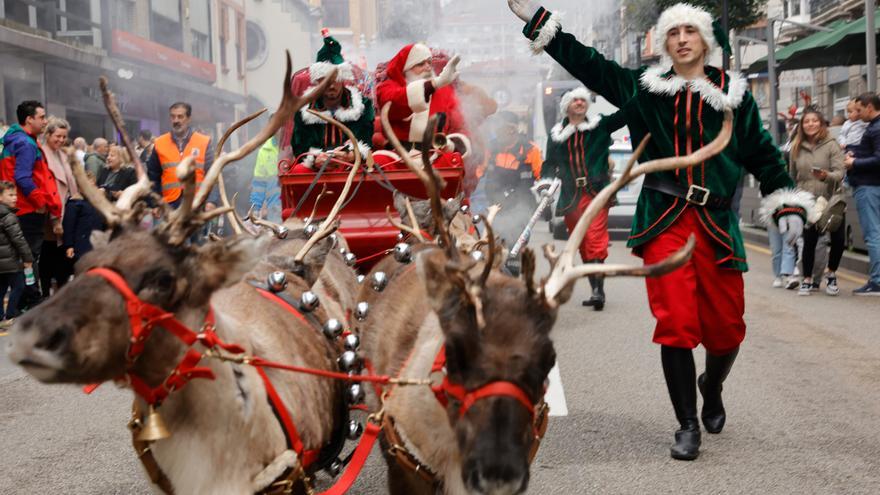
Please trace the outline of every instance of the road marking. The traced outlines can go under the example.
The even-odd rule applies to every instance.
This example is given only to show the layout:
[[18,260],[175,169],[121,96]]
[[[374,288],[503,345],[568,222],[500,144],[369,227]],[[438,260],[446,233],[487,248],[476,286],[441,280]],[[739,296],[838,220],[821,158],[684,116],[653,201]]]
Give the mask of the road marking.
[[7,336],[7,332],[0,332],[0,337]]
[[568,412],[567,405],[561,379],[561,377],[557,363],[551,370],[548,377],[549,383],[548,389],[545,395],[545,399],[550,408],[550,416],[567,416]]
[[[847,273],[842,270],[838,270],[837,275],[839,278],[859,284],[863,284],[867,283],[867,278],[862,276],[862,277],[855,275],[851,275]],[[751,243],[745,242],[744,245],[748,248],[766,255],[772,255],[772,251],[762,246],[756,245]]]

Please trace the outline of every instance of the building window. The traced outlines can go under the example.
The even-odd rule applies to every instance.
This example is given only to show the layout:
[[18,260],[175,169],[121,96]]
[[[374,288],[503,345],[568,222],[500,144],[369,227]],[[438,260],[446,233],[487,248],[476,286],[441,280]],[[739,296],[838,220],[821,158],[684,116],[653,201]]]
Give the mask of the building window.
[[191,32],[191,51],[192,55],[203,60],[210,62],[212,61],[211,48],[211,22],[209,8],[209,0],[190,0],[189,21]]
[[220,45],[219,49],[220,53],[220,63],[222,71],[225,73],[229,71],[227,60],[227,42],[229,38],[229,7],[221,4],[220,9],[220,30],[219,37]]
[[181,22],[181,10],[180,0],[151,0],[151,39],[156,42],[181,52],[184,52],[183,41],[183,34]]
[[244,15],[237,12],[235,25],[236,29],[236,41],[235,45],[236,57],[236,67],[239,78],[244,78],[245,74],[245,50],[246,40]]
[[246,66],[248,70],[253,70],[258,68],[264,64],[268,56],[268,44],[265,31],[259,23],[254,21],[248,20],[246,23],[246,42],[247,62]]
[[332,28],[351,28],[349,0],[324,0],[323,4],[324,12],[324,26]]
[[110,19],[110,24],[113,28],[121,31],[132,32],[135,30],[134,21],[136,13],[135,12],[135,3],[130,1],[119,1],[115,2],[111,2],[109,11]]

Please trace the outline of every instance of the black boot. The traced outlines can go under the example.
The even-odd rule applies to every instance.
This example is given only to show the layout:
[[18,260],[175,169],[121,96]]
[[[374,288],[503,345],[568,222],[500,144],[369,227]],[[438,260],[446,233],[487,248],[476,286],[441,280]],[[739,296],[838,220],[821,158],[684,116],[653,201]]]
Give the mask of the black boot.
[[699,376],[698,383],[699,389],[703,398],[703,405],[701,416],[703,424],[707,432],[715,434],[720,433],[725,425],[726,415],[722,399],[723,382],[727,377],[740,349],[736,349],[724,355],[716,356],[706,352],[706,371]]
[[696,408],[696,374],[692,350],[688,349],[665,346],[661,346],[661,354],[663,369],[671,401],[681,428],[675,432],[675,442],[670,451],[671,457],[680,460],[693,460],[698,457],[701,440],[701,433]]
[[[582,302],[582,306],[592,306],[595,311],[603,311],[605,303],[604,282],[604,276],[592,275],[588,277],[592,290],[591,298]],[[605,262],[602,260],[593,259],[591,260],[586,260],[585,263],[596,263],[601,264]]]

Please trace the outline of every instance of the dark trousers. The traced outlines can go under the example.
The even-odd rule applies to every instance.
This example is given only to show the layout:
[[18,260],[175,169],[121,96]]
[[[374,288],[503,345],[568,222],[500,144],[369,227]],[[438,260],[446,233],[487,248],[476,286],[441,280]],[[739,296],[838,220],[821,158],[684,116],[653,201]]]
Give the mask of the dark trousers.
[[[24,276],[23,272],[13,272],[11,273],[4,273],[0,274],[0,319],[16,318],[19,314],[18,305],[25,286]],[[9,298],[8,303],[4,308],[3,303],[8,289],[9,291]]]
[[19,310],[23,310],[34,306],[40,302],[41,298],[41,292],[39,286],[39,271],[40,255],[45,234],[44,230],[48,217],[47,213],[30,213],[18,217],[22,232],[34,258],[33,267],[34,275],[37,282],[33,285],[25,286],[23,294],[19,304]]
[[64,249],[52,240],[47,240],[43,242],[40,258],[40,282],[43,298],[49,298],[53,279],[59,290],[69,279],[72,274],[72,260],[66,257]]
[[[811,277],[813,272],[816,254],[816,248],[821,235],[813,226],[804,230],[803,237],[802,272],[804,277]],[[828,269],[831,271],[836,271],[840,264],[845,246],[845,219],[836,231],[830,233],[830,252],[828,260]]]

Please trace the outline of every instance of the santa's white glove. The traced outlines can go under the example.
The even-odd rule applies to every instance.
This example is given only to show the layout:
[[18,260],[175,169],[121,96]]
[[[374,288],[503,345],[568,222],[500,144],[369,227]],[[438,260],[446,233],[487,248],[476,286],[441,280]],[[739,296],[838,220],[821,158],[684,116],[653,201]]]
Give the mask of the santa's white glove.
[[540,7],[538,3],[534,0],[508,0],[509,7],[515,15],[525,22],[529,22]]
[[438,76],[434,78],[433,83],[435,89],[439,89],[453,83],[458,78],[459,74],[457,66],[460,61],[460,56],[455,55],[446,65]]
[[778,227],[779,231],[784,237],[786,243],[791,246],[795,245],[798,239],[802,236],[804,228],[804,221],[801,216],[794,214],[790,214],[782,216],[778,220]]

